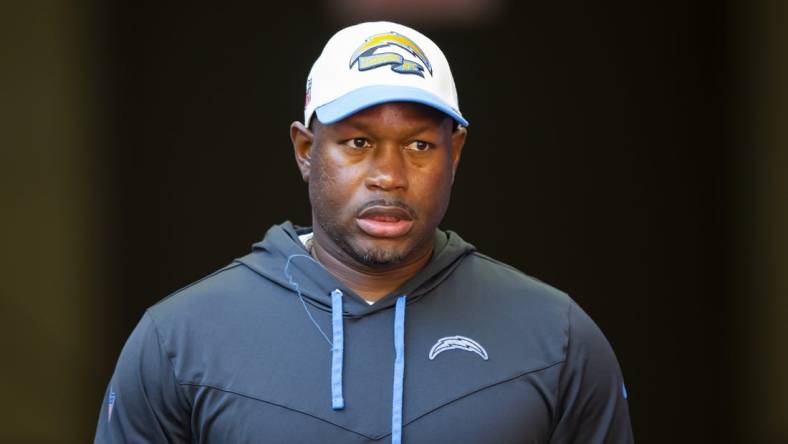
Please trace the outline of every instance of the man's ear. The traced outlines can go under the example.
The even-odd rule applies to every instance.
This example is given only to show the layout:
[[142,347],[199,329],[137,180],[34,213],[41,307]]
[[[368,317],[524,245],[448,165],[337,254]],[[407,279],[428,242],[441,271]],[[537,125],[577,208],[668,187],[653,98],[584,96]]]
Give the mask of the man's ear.
[[452,183],[453,183],[459,163],[461,155],[467,136],[467,128],[460,125],[453,132],[451,136],[452,178]]
[[300,122],[296,121],[290,125],[290,136],[293,146],[295,158],[303,180],[308,183],[311,169],[311,158],[314,139],[313,133]]

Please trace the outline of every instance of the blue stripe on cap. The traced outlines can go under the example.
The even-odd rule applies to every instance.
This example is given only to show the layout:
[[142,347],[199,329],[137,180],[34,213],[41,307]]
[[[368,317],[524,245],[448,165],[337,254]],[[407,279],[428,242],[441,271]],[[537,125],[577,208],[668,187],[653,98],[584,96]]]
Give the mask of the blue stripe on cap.
[[343,333],[343,310],[342,299],[343,293],[337,289],[331,292],[332,302],[332,355],[331,378],[332,409],[337,410],[344,409],[343,388],[343,383],[342,379],[343,367],[344,340]]
[[404,328],[405,316],[406,296],[402,295],[397,299],[395,307],[394,334],[394,344],[395,350],[394,371],[392,409],[391,440],[392,444],[400,444],[402,432],[404,371],[405,361]]
[[315,109],[318,119],[325,124],[334,123],[362,110],[378,104],[401,101],[420,103],[434,108],[445,113],[464,126],[468,126],[468,121],[456,110],[433,94],[418,88],[403,86],[381,85],[377,86],[369,86],[357,89],[333,101],[319,107]]

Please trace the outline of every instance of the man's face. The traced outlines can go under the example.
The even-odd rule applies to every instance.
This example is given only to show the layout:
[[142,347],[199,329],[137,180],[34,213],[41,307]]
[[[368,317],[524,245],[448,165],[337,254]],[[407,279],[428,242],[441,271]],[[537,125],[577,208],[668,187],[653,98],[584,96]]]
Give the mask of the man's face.
[[[435,230],[442,219],[448,206],[453,179],[465,138],[465,129],[454,130],[453,121],[443,113],[419,104],[397,102],[378,105],[359,112],[334,124],[326,125],[315,122],[313,134],[302,127],[291,130],[303,176],[308,182],[315,234],[323,237],[321,245],[366,266],[377,267],[393,266],[413,260],[430,251]],[[299,158],[299,131],[302,142],[311,136],[310,146],[301,150],[304,158]]]

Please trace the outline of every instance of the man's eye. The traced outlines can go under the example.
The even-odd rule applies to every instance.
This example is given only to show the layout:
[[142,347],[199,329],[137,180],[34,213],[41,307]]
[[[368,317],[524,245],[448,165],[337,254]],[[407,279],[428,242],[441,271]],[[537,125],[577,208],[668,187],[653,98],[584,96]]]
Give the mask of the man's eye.
[[428,142],[417,140],[412,142],[405,148],[416,151],[425,151],[432,147],[432,144]]
[[371,145],[367,139],[363,138],[353,138],[345,142],[345,144],[353,148],[358,148],[356,149],[365,148],[371,146]]

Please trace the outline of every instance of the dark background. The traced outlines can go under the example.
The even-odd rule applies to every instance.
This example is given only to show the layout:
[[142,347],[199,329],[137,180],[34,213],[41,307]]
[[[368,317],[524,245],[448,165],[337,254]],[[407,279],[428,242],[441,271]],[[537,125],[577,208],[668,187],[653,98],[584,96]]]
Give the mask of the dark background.
[[484,252],[570,293],[600,325],[617,353],[626,379],[637,442],[788,442],[788,367],[782,343],[786,336],[786,216],[785,39],[785,8],[778,2],[523,2],[490,0],[468,15],[444,1],[432,2],[451,14],[421,13],[411,6],[354,13],[353,1],[275,2],[255,6],[167,4],[160,2],[70,4],[53,1],[12,14],[4,34],[10,92],[2,153],[4,218],[3,346],[9,353],[2,379],[11,385],[3,414],[0,442],[89,442],[116,356],[145,308],[173,291],[246,253],[271,225],[287,219],[303,225],[310,221],[307,193],[295,165],[288,136],[289,123],[301,119],[305,76],[328,37],[341,27],[368,18],[402,20],[432,37],[451,61],[463,113],[472,122],[444,228],[454,229]]

